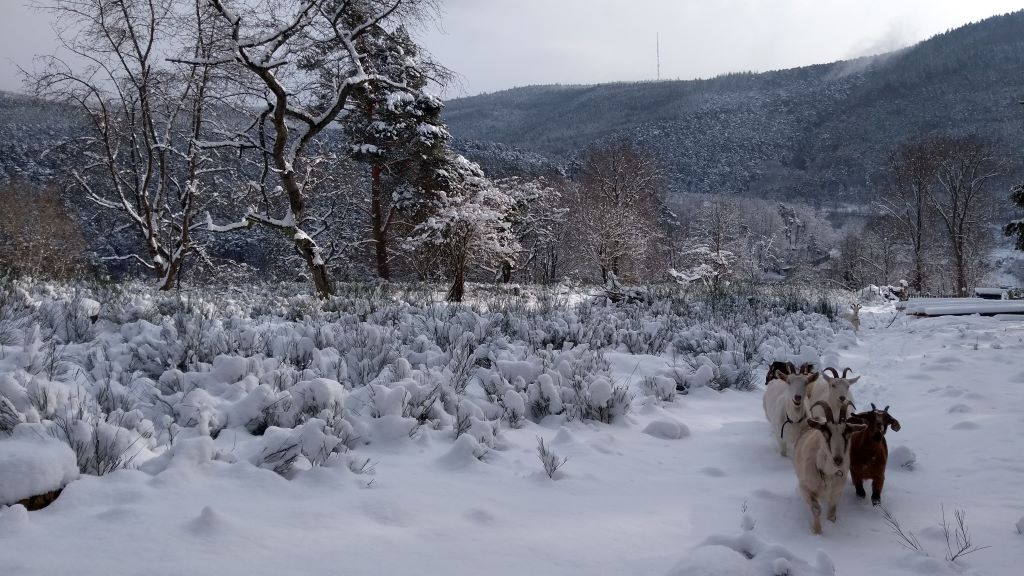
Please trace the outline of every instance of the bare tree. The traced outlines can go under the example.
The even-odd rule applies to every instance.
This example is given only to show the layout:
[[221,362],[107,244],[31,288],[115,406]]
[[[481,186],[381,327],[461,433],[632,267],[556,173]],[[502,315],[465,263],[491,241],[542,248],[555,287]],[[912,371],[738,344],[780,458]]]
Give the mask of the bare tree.
[[556,277],[561,244],[566,241],[564,223],[568,210],[562,204],[562,196],[558,188],[541,179],[532,180],[517,178],[508,178],[494,182],[496,186],[511,199],[513,206],[511,217],[511,230],[521,249],[516,260],[506,260],[501,272],[501,281],[510,282],[516,269],[523,271],[530,281],[551,282]]
[[[173,288],[187,256],[197,248],[193,234],[200,227],[193,218],[208,199],[210,159],[196,144],[203,131],[211,78],[209,65],[201,62],[213,49],[213,32],[203,0],[55,0],[43,5],[58,21],[58,40],[74,62],[57,57],[46,58],[41,72],[29,75],[37,95],[75,104],[89,120],[90,134],[69,143],[81,152],[82,163],[70,169],[72,178],[89,199],[101,207],[120,215],[138,235],[142,251],[113,257],[135,260],[157,275],[160,290]],[[189,56],[195,62],[182,68],[169,65],[168,56]]]
[[692,236],[691,241],[706,248],[712,254],[717,256],[710,259],[709,263],[716,268],[714,278],[716,288],[722,282],[728,280],[737,268],[745,268],[749,266],[750,256],[746,248],[749,229],[742,223],[738,205],[732,201],[720,199],[704,201],[695,213],[690,229]]
[[926,255],[929,247],[930,223],[935,214],[930,200],[934,188],[937,184],[935,176],[939,161],[938,150],[932,141],[918,140],[903,144],[889,155],[887,162],[890,184],[884,191],[879,201],[883,211],[892,217],[899,234],[910,247],[911,267],[910,287],[918,293],[927,290]]
[[584,158],[579,186],[574,190],[571,214],[574,219],[574,229],[588,259],[598,268],[603,282],[607,282],[609,273],[618,276],[630,267],[638,270],[647,258],[649,252],[660,238],[660,221],[664,209],[660,173],[654,160],[640,152],[631,142],[623,140],[610,143],[591,149]]
[[958,295],[965,295],[970,283],[976,280],[976,267],[982,257],[979,249],[984,246],[986,226],[990,220],[991,197],[986,186],[991,179],[1001,174],[1003,168],[990,144],[975,136],[937,138],[933,143],[938,157],[936,168],[937,186],[926,191],[929,202],[937,212],[947,234],[954,268],[954,287]]
[[[365,84],[374,83],[390,86],[397,92],[408,87],[373,69],[365,47],[376,42],[387,43],[391,32],[399,25],[432,6],[428,0],[262,0],[256,4],[227,0],[208,0],[228,31],[226,49],[203,62],[228,70],[237,83],[226,101],[252,120],[241,131],[225,127],[223,140],[203,144],[208,147],[231,147],[256,150],[265,163],[256,182],[262,208],[252,208],[239,223],[212,228],[222,231],[257,224],[277,229],[289,239],[308,270],[318,295],[329,296],[333,289],[327,266],[328,255],[315,239],[329,227],[330,218],[309,212],[310,180],[323,158],[318,157],[310,144],[354,105],[354,96]],[[267,181],[272,175],[278,186],[269,186]],[[270,210],[279,210],[277,217]]]
[[839,242],[839,258],[835,262],[833,268],[837,279],[851,289],[859,289],[869,284],[884,285],[891,285],[900,269],[901,249],[897,240],[905,232],[895,218],[888,215],[872,217],[862,229],[850,231]]

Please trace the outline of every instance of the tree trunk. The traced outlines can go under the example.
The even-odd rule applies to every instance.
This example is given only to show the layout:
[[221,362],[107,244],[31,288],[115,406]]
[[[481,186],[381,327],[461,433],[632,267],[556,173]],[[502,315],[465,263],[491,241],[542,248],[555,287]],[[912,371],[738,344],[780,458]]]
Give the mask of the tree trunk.
[[511,263],[507,261],[503,261],[501,269],[501,282],[506,284],[511,282],[513,272],[513,268]]
[[[292,235],[292,239],[296,250],[305,262],[317,294],[321,298],[327,298],[333,294],[333,289],[326,263],[323,259],[313,239],[303,232],[299,227],[305,218],[305,204],[301,186],[296,177],[294,166],[288,161],[282,145],[280,150],[275,142],[274,158],[275,164],[280,172],[280,181],[289,201],[289,206],[295,223],[292,227],[283,229]],[[277,128],[279,134],[288,134],[282,117],[280,121],[282,126]]]
[[919,246],[915,251],[914,275],[912,279],[911,286],[918,293],[922,293],[924,288],[924,279],[923,267],[922,250]]
[[184,261],[184,257],[180,257],[171,260],[163,271],[160,271],[161,276],[160,277],[158,288],[161,291],[170,291],[174,288],[178,278],[181,267]]
[[966,296],[967,290],[966,266],[965,266],[963,246],[955,244],[953,249],[954,251],[956,286],[958,296]]
[[371,181],[371,204],[373,236],[375,247],[375,255],[378,277],[384,280],[390,280],[390,273],[388,261],[387,242],[387,235],[381,199],[382,189],[381,175],[383,166],[375,163],[372,168]]
[[454,268],[453,283],[448,293],[447,298],[448,302],[461,302],[463,298],[465,289],[465,265],[466,255],[460,254],[455,257]]

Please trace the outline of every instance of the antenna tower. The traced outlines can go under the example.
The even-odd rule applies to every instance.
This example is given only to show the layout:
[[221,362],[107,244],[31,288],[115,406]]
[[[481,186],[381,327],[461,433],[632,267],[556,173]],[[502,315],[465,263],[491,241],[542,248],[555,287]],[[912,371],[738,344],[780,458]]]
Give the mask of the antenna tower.
[[660,33],[656,33],[656,57],[657,75],[656,79],[660,81]]

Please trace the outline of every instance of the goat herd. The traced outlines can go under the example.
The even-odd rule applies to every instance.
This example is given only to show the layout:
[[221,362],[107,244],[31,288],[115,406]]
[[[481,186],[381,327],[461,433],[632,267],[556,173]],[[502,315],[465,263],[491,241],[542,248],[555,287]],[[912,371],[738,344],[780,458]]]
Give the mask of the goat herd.
[[828,506],[827,519],[836,522],[838,504],[849,470],[858,497],[865,497],[863,481],[872,480],[872,504],[880,504],[888,452],[885,435],[888,428],[899,432],[900,423],[888,413],[888,407],[878,410],[873,403],[870,411],[848,414],[848,410],[855,409],[850,388],[860,377],[848,377],[851,368],[844,369],[842,376],[832,367],[817,373],[810,364],[805,364],[798,370],[792,363],[774,362],[768,371],[763,402],[766,417],[771,426],[782,455],[791,457],[798,479],[801,493],[812,512],[812,532],[821,534],[820,516],[823,502]]

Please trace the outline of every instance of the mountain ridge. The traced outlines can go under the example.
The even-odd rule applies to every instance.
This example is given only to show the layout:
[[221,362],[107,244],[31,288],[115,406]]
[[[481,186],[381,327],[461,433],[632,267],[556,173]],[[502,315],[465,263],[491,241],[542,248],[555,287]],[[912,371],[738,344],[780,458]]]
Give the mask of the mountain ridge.
[[629,137],[662,159],[670,192],[751,194],[784,197],[862,199],[880,185],[880,167],[888,151],[906,139],[939,132],[978,133],[1002,146],[1006,155],[1024,139],[1024,110],[1019,103],[1024,96],[1024,10],[952,29],[909,47],[880,55],[759,73],[743,72],[726,74],[707,79],[628,82],[586,85],[539,85],[450,100],[444,114],[453,136],[476,144],[476,159],[486,166],[492,159],[480,153],[489,141],[570,165],[584,147],[612,138]]

